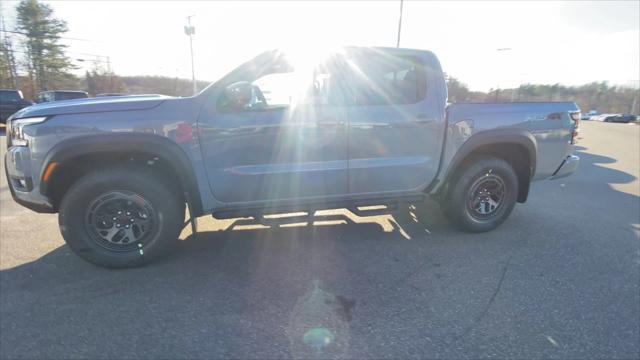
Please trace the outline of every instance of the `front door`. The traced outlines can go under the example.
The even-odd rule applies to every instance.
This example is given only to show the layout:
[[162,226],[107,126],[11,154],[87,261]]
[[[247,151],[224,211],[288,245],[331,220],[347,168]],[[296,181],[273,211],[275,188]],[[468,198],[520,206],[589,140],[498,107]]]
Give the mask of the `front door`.
[[[332,65],[327,61],[316,66],[299,68],[280,52],[271,52],[248,63],[228,76],[218,90],[214,90],[199,119],[198,124],[203,155],[211,189],[216,199],[226,203],[264,202],[337,196],[347,194],[348,159],[347,155],[346,108],[331,104]],[[245,100],[234,98],[234,93],[248,92]]]

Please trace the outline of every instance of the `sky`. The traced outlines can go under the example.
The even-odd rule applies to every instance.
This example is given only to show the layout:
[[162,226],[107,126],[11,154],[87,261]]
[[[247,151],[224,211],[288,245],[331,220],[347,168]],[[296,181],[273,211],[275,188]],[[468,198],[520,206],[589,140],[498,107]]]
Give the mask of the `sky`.
[[[235,1],[42,1],[52,6],[56,16],[67,21],[69,30],[65,37],[88,40],[63,40],[69,46],[68,55],[73,58],[81,74],[90,64],[75,59],[95,59],[90,54],[109,56],[113,70],[119,75],[159,75],[191,78],[189,39],[183,29],[189,14],[197,31],[193,39],[196,78],[213,82],[238,65],[265,50],[284,47],[304,49],[344,45],[369,46],[396,46],[400,1],[321,1],[315,2]],[[640,83],[640,1],[404,1],[400,47],[432,50],[438,56],[445,71],[465,83],[473,90],[487,91],[491,88],[507,88],[529,83],[577,85],[595,81],[607,81],[612,84],[636,86]],[[3,12],[10,29],[14,21],[16,1],[2,0]]]

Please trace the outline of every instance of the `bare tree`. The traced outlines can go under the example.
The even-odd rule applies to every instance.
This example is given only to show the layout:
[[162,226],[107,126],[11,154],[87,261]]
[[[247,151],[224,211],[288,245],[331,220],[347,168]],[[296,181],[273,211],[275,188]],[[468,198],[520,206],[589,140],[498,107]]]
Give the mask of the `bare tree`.
[[0,5],[0,86],[5,87],[18,88],[19,86],[15,53],[13,46],[12,38],[8,36],[6,28],[6,22],[5,22],[1,4]]

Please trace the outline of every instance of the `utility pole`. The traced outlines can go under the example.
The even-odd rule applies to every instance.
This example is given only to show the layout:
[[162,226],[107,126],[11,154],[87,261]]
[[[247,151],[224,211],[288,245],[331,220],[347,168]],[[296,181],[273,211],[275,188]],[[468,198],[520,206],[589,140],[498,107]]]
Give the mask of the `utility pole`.
[[96,55],[96,57],[104,58],[107,60],[102,62],[106,62],[107,66],[107,72],[111,74],[112,72],[110,57],[111,56],[100,55]]
[[[497,86],[496,93],[495,101],[498,102],[498,100],[500,89],[500,80],[499,82],[500,76],[498,76],[498,82]],[[512,49],[508,47],[503,47],[505,48],[497,48],[496,51],[500,53],[504,53],[508,51],[511,51]],[[512,90],[511,98],[511,102],[513,102],[513,92]]]
[[113,85],[113,73],[112,71],[110,57],[106,55],[107,69],[109,76],[109,90],[110,92],[114,92],[115,91]]
[[399,19],[397,35],[397,42],[396,47],[399,47],[400,45],[401,33],[402,20],[403,6],[403,0],[400,0],[400,8]]
[[195,27],[191,25],[191,18],[195,16],[196,15],[189,15],[191,16],[187,16],[187,20],[188,24],[184,27],[185,34],[189,36],[190,44],[191,61],[192,79],[193,91],[193,95],[195,95],[197,91],[197,86],[196,82],[194,66],[193,45],[192,37],[195,33]]

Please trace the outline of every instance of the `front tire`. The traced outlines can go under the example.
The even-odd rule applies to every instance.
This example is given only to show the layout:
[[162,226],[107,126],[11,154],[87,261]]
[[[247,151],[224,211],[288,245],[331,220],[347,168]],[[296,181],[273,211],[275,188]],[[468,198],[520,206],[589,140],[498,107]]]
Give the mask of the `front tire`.
[[176,245],[183,223],[185,211],[185,203],[181,196],[164,180],[147,169],[141,169],[133,167],[117,167],[92,172],[79,179],[67,192],[63,198],[59,210],[59,225],[64,239],[71,250],[85,260],[99,266],[111,268],[122,268],[140,266],[166,254]]
[[498,227],[510,214],[517,200],[518,188],[517,176],[510,164],[501,159],[488,156],[480,156],[472,159],[464,165],[463,170],[456,173],[454,181],[450,188],[448,195],[442,204],[443,209],[448,218],[462,229],[472,232],[486,232]]

